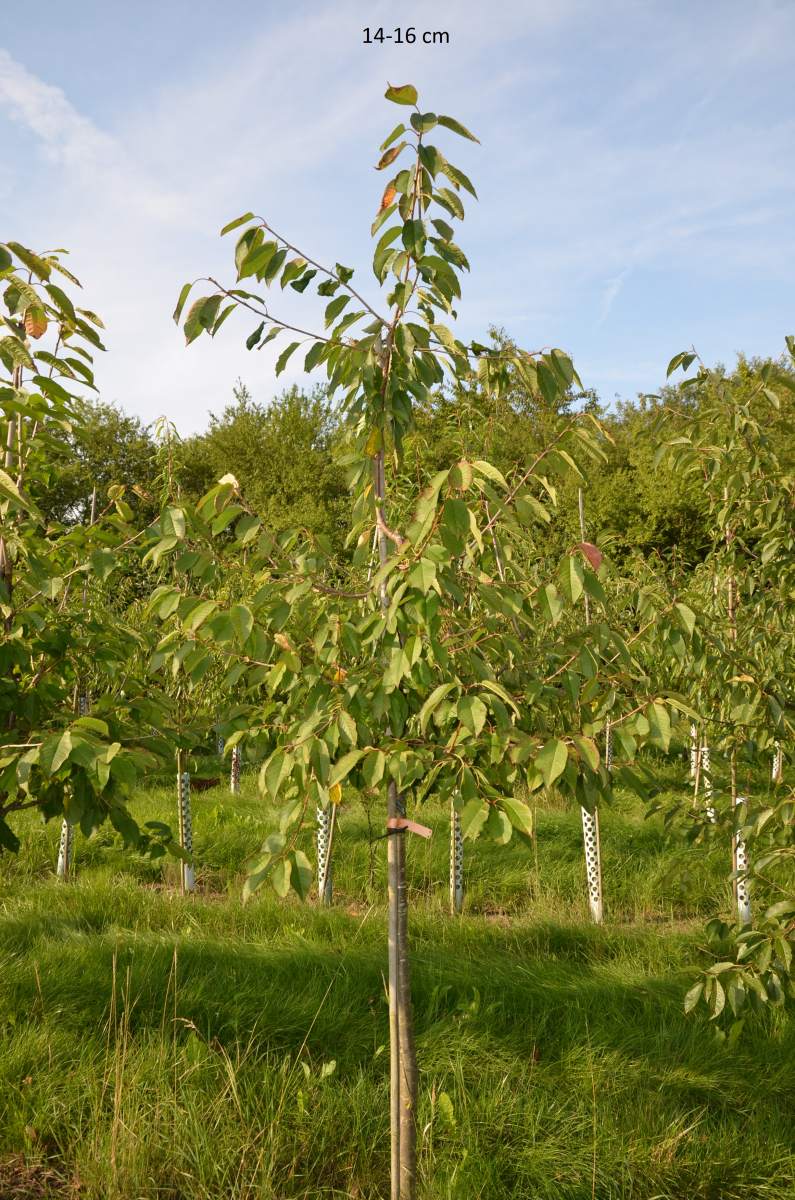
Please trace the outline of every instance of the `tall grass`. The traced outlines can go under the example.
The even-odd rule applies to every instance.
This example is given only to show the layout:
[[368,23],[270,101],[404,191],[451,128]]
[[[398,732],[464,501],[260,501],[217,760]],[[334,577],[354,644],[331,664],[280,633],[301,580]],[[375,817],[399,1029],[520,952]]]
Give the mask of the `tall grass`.
[[[19,859],[0,859],[0,1157],[15,1158],[1,1178],[9,1194],[180,1200],[292,1200],[326,1197],[379,1198],[388,1195],[388,1017],[385,996],[385,842],[368,840],[367,813],[357,804],[343,810],[335,858],[335,903],[330,910],[260,895],[244,908],[238,901],[242,864],[270,825],[246,777],[238,798],[221,788],[193,797],[198,895],[179,897],[176,867],[125,856],[107,831],[76,842],[77,878],[64,886],[52,878],[58,829],[29,822]],[[441,808],[425,814],[437,832],[429,845],[410,844],[415,1005],[421,1070],[420,1129],[421,1195],[427,1200],[518,1197],[749,1200],[795,1195],[795,1036],[784,1018],[771,1019],[731,1053],[717,1044],[706,1027],[682,1017],[682,991],[701,958],[700,913],[729,907],[724,847],[689,848],[625,799],[601,815],[607,924],[598,930],[588,923],[578,815],[550,804],[539,808],[537,846],[467,846],[465,915],[447,916],[447,824]],[[168,819],[174,802],[169,788],[141,795],[137,815]]]

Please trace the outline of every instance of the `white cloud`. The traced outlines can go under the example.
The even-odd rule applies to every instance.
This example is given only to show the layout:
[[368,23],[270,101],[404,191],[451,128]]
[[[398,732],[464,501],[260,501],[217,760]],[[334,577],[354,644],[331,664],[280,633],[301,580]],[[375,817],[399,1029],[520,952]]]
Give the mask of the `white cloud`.
[[[795,187],[792,104],[750,102],[792,55],[794,17],[787,5],[761,4],[749,33],[746,10],[738,3],[707,4],[698,10],[606,0],[597,12],[590,3],[513,0],[498,7],[449,1],[401,17],[401,24],[451,29],[451,47],[364,47],[361,26],[396,23],[393,6],[352,1],[293,9],[288,17],[247,17],[234,50],[220,51],[205,78],[184,57],[168,83],[150,80],[107,129],[78,110],[68,96],[0,50],[0,137],[4,115],[40,152],[0,156],[0,194],[11,234],[32,245],[67,244],[91,305],[107,318],[109,353],[97,371],[105,396],[149,418],[167,410],[183,429],[202,427],[208,408],[220,408],[241,373],[261,400],[272,394],[274,353],[248,354],[241,344],[249,323],[229,323],[213,343],[204,337],[186,352],[169,318],[181,282],[206,271],[229,278],[230,244],[216,238],[221,223],[252,207],[322,260],[363,267],[362,288],[374,295],[366,234],[382,181],[372,170],[373,152],[392,114],[380,99],[385,82],[416,82],[427,101],[461,117],[483,136],[483,147],[458,144],[455,159],[477,182],[482,202],[468,205],[463,243],[474,268],[465,285],[461,319],[473,335],[496,321],[532,344],[562,343],[605,365],[603,380],[626,374],[615,362],[647,363],[649,346],[629,347],[614,306],[631,272],[636,310],[661,311],[657,284],[672,274],[716,283],[716,307],[742,271],[772,283],[791,276],[794,260],[788,212]],[[306,304],[288,289],[276,311],[311,322]],[[118,47],[104,46],[110,87]],[[598,330],[599,354],[588,346]]]

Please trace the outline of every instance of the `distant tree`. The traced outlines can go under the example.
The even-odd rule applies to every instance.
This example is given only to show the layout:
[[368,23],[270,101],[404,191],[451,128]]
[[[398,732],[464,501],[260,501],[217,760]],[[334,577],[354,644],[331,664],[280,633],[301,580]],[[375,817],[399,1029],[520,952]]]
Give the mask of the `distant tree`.
[[327,535],[338,548],[348,526],[350,505],[344,470],[335,460],[335,443],[340,437],[336,417],[321,387],[306,393],[293,386],[265,405],[254,401],[245,385],[239,382],[234,389],[234,401],[226,406],[220,415],[211,414],[208,431],[185,441],[181,447],[184,489],[198,497],[225,473],[232,473],[239,481],[249,501],[272,533],[298,527]]
[[146,521],[156,516],[157,505],[150,497],[155,471],[155,445],[149,432],[138,417],[125,415],[116,405],[95,400],[81,400],[76,404],[77,420],[51,432],[49,467],[37,498],[43,512],[52,520],[68,525],[84,523],[90,519],[92,491],[95,485],[101,501],[106,499],[109,486],[122,484],[127,490],[125,498],[135,513]]

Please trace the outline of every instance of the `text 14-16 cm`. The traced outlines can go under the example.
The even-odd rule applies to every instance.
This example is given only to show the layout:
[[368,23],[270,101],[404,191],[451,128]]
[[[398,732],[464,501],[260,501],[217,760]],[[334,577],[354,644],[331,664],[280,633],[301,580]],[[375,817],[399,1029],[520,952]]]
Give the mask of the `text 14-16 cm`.
[[450,34],[446,31],[422,31],[418,33],[414,26],[405,28],[397,27],[385,34],[383,26],[373,30],[369,27],[364,27],[364,44],[382,43],[392,41],[397,44],[412,44],[419,41],[425,44],[450,44]]

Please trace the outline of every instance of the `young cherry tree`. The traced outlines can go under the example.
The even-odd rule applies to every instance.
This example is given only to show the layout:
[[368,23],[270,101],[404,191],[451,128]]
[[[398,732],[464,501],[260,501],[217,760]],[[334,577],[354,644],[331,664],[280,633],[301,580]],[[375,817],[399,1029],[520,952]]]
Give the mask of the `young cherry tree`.
[[[793,999],[792,954],[795,937],[795,900],[787,867],[793,856],[793,791],[776,780],[773,797],[767,795],[771,758],[777,746],[793,744],[793,697],[791,603],[795,586],[795,480],[780,459],[772,428],[783,391],[794,392],[795,339],[787,342],[789,369],[768,364],[742,383],[702,366],[681,386],[695,398],[688,431],[660,449],[674,456],[680,470],[700,472],[714,525],[710,555],[693,580],[694,605],[703,611],[702,629],[694,645],[692,693],[695,705],[704,716],[711,744],[726,765],[709,819],[732,845],[731,870],[737,914],[735,930],[719,920],[710,923],[720,959],[690,991],[685,1004],[688,1010],[701,1003],[732,1026],[731,1036],[738,1037],[747,1011]],[[753,884],[780,897],[762,913],[753,912],[749,890]],[[673,359],[668,370],[687,369],[696,361],[695,353],[682,353]],[[764,795],[754,795],[757,778],[764,780]]]
[[[408,810],[430,793],[453,801],[465,836],[487,835],[500,844],[532,833],[531,810],[517,792],[554,784],[590,812],[611,787],[596,741],[618,699],[616,779],[634,779],[626,763],[651,727],[671,726],[665,698],[648,694],[632,652],[604,619],[599,550],[587,543],[576,544],[553,569],[535,559],[532,529],[555,501],[554,475],[581,479],[600,452],[598,426],[576,416],[564,421],[530,464],[507,479],[488,460],[464,457],[418,483],[405,481],[399,466],[414,412],[445,379],[498,392],[518,370],[530,387],[553,397],[565,393],[576,376],[563,352],[505,352],[458,340],[450,327],[467,263],[450,222],[464,219],[463,193],[476,194],[472,183],[435,143],[436,135],[477,140],[457,119],[420,110],[414,86],[388,87],[386,99],[410,111],[382,144],[377,169],[389,173],[371,233],[377,237],[372,267],[383,298],[370,302],[346,266],[325,267],[249,212],[223,230],[242,229],[235,250],[237,281],[229,286],[210,278],[211,292],[192,302],[183,323],[187,341],[217,331],[233,310],[255,315],[249,350],[282,336],[291,338],[277,361],[277,375],[300,349],[306,371],[323,366],[348,426],[348,469],[354,494],[351,559],[337,562],[324,539],[298,534],[290,546],[253,532],[249,567],[256,584],[235,617],[220,609],[191,631],[207,653],[227,653],[235,690],[248,696],[249,736],[270,745],[260,778],[263,792],[281,805],[280,829],[268,838],[247,882],[247,892],[269,879],[279,895],[308,893],[312,869],[299,844],[307,817],[340,801],[343,788],[384,795],[387,854],[393,1200],[416,1196],[418,1079],[411,1002],[406,871],[407,835],[429,833]],[[312,286],[325,301],[324,333],[311,333],[276,315],[262,289],[278,284],[303,293]],[[198,507],[220,521],[226,499],[217,489]],[[581,617],[586,593],[595,607],[590,628]],[[175,315],[178,321],[194,284],[183,287]],[[366,572],[373,539],[378,551],[377,570]],[[188,578],[175,604],[190,604]]]
[[[128,842],[162,850],[169,831],[157,826],[143,837],[125,805],[141,770],[157,765],[156,747],[146,735],[150,724],[160,722],[161,706],[135,676],[122,671],[139,646],[136,632],[94,600],[104,580],[108,587],[126,552],[139,538],[120,486],[99,502],[93,525],[64,526],[47,519],[39,503],[51,480],[54,456],[63,451],[62,431],[78,419],[73,406],[78,391],[93,388],[92,355],[102,348],[100,318],[70,298],[79,282],[64,264],[62,251],[38,254],[12,240],[0,247],[0,288],[3,304],[0,335],[0,406],[3,446],[0,470],[0,615],[4,636],[0,650],[0,847],[15,850],[19,842],[11,823],[16,812],[37,808],[45,818],[62,817],[88,834],[107,817]],[[81,711],[80,697],[92,693],[89,712]]]

